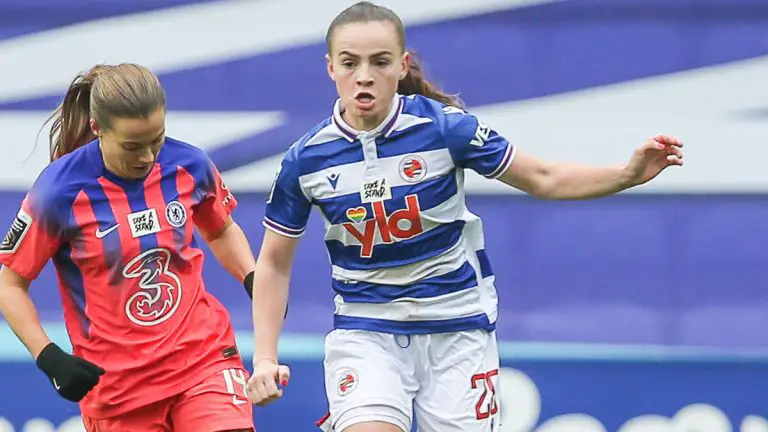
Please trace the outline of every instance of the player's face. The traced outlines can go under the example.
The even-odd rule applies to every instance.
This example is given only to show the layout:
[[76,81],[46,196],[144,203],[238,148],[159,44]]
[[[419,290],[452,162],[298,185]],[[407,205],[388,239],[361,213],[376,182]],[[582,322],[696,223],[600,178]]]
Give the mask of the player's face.
[[[117,175],[129,179],[135,179],[144,177],[149,173],[165,140],[165,108],[160,108],[147,118],[111,118],[109,129],[101,130],[100,138],[102,151],[105,163],[108,169]],[[92,127],[98,136],[98,126],[92,119]]]
[[329,75],[336,85],[339,96],[345,110],[344,118],[353,127],[363,130],[373,129],[383,121],[389,111],[394,95],[397,90],[399,81],[405,77],[410,63],[410,56],[402,50],[395,25],[387,21],[372,21],[363,23],[351,23],[337,27],[332,33],[331,51],[326,58]]

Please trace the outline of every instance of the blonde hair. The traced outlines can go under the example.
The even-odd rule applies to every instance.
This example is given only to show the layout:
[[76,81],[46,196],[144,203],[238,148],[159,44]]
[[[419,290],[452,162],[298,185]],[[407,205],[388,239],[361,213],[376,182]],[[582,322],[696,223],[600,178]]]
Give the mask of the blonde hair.
[[94,118],[102,129],[109,129],[112,118],[147,118],[159,108],[164,108],[166,103],[165,93],[157,77],[145,67],[134,64],[121,64],[117,65],[98,65],[75,78],[69,87],[62,102],[47,121],[53,121],[49,136],[51,162],[71,152],[96,138],[89,125],[90,118]]

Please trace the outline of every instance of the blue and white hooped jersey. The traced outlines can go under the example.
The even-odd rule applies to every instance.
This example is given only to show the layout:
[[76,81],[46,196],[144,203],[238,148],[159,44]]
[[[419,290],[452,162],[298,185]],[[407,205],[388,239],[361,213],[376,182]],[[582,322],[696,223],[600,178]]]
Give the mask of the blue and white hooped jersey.
[[391,112],[376,130],[357,132],[343,121],[338,100],[330,118],[315,127],[289,148],[280,166],[268,200],[264,222],[265,227],[286,236],[297,237],[303,235],[312,207],[317,206],[325,222],[325,241],[332,266],[332,286],[336,294],[334,328],[359,329],[400,334],[442,333],[476,329],[494,330],[497,313],[497,297],[492,270],[484,248],[482,221],[467,209],[463,189],[464,169],[469,168],[489,178],[499,177],[513,161],[515,147],[471,114],[425,97],[396,95]]

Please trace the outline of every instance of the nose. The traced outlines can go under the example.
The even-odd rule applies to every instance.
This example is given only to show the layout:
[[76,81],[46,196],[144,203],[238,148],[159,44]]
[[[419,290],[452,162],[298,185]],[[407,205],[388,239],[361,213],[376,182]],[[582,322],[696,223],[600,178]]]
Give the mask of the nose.
[[367,64],[362,64],[358,70],[357,79],[357,84],[364,87],[369,86],[373,83],[373,77]]
[[142,152],[138,159],[140,163],[146,164],[154,162],[155,157],[153,151],[149,148],[146,149],[146,150]]

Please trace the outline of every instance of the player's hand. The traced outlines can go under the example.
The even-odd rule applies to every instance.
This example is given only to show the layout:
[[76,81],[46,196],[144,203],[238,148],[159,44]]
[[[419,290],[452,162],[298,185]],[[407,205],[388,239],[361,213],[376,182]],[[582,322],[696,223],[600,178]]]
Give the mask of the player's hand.
[[252,403],[258,406],[264,406],[281,397],[283,393],[283,388],[286,387],[290,378],[290,371],[288,367],[284,365],[280,365],[275,361],[271,359],[259,359],[254,364],[254,370],[246,385],[246,395]]
[[51,342],[41,351],[36,360],[37,366],[45,373],[60,396],[72,402],[78,402],[94,387],[98,384],[100,377],[106,372],[102,368],[81,358],[68,354],[55,344]]
[[627,173],[629,181],[632,186],[639,185],[647,182],[654,178],[665,169],[670,166],[683,166],[682,142],[678,139],[674,137],[666,135],[656,135],[643,143],[634,153],[625,169]]

